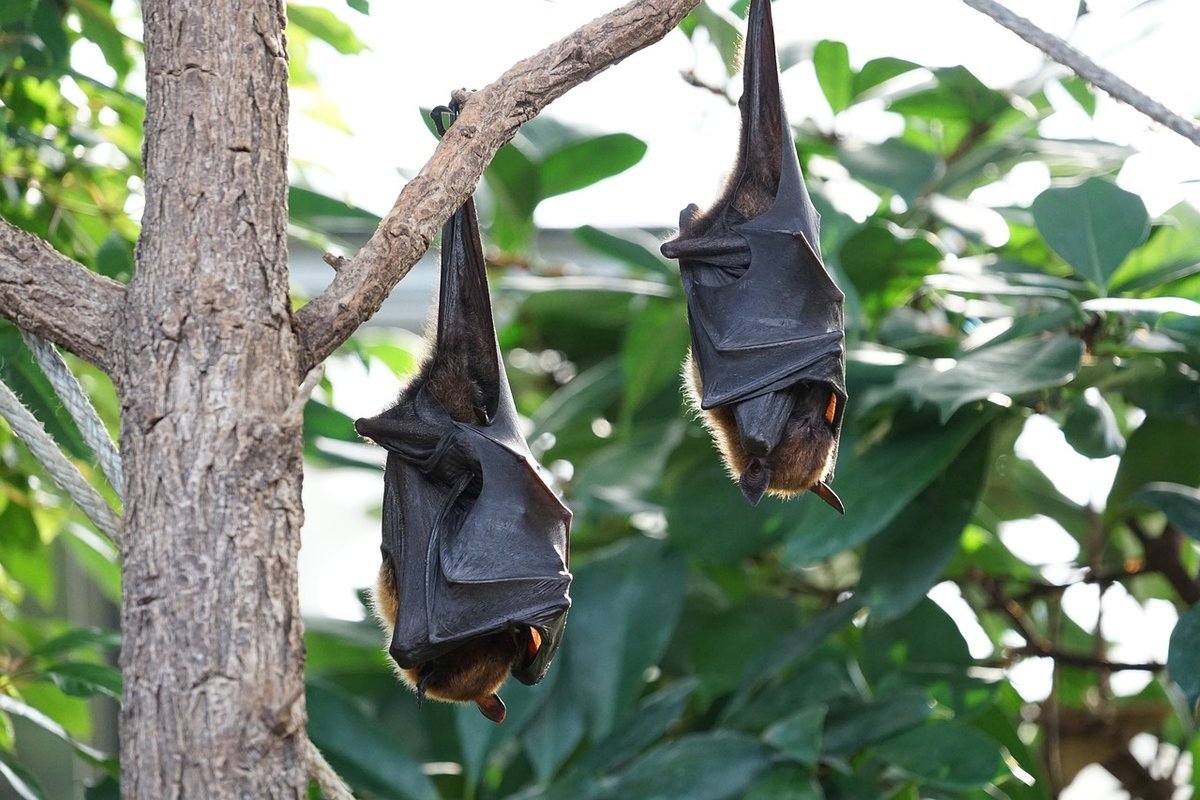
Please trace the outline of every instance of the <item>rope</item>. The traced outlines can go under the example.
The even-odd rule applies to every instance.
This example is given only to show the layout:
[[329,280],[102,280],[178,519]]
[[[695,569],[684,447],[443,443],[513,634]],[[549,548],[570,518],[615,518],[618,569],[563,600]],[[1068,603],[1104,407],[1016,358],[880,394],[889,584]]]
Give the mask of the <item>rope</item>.
[[0,381],[0,414],[52,477],[67,493],[102,533],[119,546],[123,531],[122,519],[87,481],[76,466],[65,457],[51,437],[36,418],[21,402],[6,384]]
[[119,497],[123,498],[123,476],[122,465],[118,450],[106,427],[99,417],[95,408],[55,347],[49,342],[22,330],[23,339],[34,355],[39,365],[68,411],[89,447],[95,455],[104,474]]
[[1035,26],[1030,20],[1018,15],[992,0],[963,0],[967,5],[991,18],[1046,54],[1055,61],[1071,69],[1081,78],[1104,91],[1115,99],[1125,103],[1194,143],[1200,146],[1200,125],[1172,111],[1097,64],[1081,52],[1057,37]]
[[317,783],[325,800],[355,800],[351,791],[343,780],[328,763],[312,741],[306,737],[304,741],[305,757],[308,763],[309,776]]

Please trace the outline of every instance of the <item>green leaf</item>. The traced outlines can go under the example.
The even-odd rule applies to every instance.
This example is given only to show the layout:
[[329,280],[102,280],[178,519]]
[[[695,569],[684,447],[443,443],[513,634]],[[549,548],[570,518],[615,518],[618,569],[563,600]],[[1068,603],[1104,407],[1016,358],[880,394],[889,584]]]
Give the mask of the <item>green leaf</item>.
[[91,41],[100,49],[108,66],[112,68],[117,75],[119,81],[123,81],[133,67],[134,63],[128,52],[129,40],[118,30],[110,9],[104,6],[89,2],[76,2],[71,5],[77,11],[82,36]]
[[93,648],[107,650],[114,650],[120,647],[121,637],[118,631],[96,628],[75,628],[42,643],[28,652],[30,657],[48,657],[60,655],[84,648]]
[[584,754],[571,772],[587,775],[596,775],[611,771],[624,765],[640,752],[660,738],[671,723],[677,720],[684,711],[696,687],[695,680],[685,680],[646,699],[635,714],[623,720],[618,728]]
[[878,144],[848,142],[840,144],[838,150],[838,160],[856,179],[893,191],[911,206],[924,189],[934,180],[942,161],[933,154],[897,139],[890,139]]
[[362,14],[367,15],[369,14],[369,0],[346,0],[348,7]]
[[624,132],[599,136],[569,144],[548,155],[537,165],[538,191],[539,200],[578,190],[625,171],[639,162],[645,154],[647,145],[641,140]]
[[307,687],[308,732],[314,743],[343,777],[355,784],[370,788],[377,793],[414,800],[437,800],[439,795],[429,778],[423,774],[420,763],[405,753],[395,740],[374,721],[359,710],[353,699],[329,687],[310,683]]
[[1078,186],[1046,189],[1033,202],[1031,210],[1039,232],[1052,249],[1079,273],[1104,292],[1113,273],[1133,249],[1145,241],[1150,229],[1150,221],[1142,199],[1101,178],[1091,178]]
[[975,437],[945,470],[878,535],[869,542],[863,561],[859,592],[871,609],[873,619],[884,622],[903,616],[918,603],[938,580],[958,550],[962,531],[971,518],[983,488],[991,453],[991,432],[989,427]]
[[96,783],[86,788],[84,794],[84,800],[121,800],[120,789],[120,785],[118,781],[111,776],[105,776]]
[[372,231],[380,222],[379,216],[352,205],[342,200],[336,199],[309,189],[293,186],[289,190],[289,215],[291,219],[318,227],[324,227],[334,224],[340,229],[350,227],[355,230]]
[[627,424],[646,400],[665,385],[677,383],[680,366],[688,349],[689,337],[685,307],[682,303],[655,298],[646,298],[643,307],[634,313],[621,349],[621,361],[624,384],[622,411],[622,422]]
[[100,664],[81,662],[60,662],[46,667],[44,671],[63,693],[71,696],[88,697],[101,694],[120,700],[122,691],[122,680],[120,671],[114,667]]
[[804,512],[799,525],[786,536],[784,559],[792,565],[808,564],[863,543],[877,534],[954,459],[987,421],[988,415],[963,411],[941,427],[920,424],[906,430],[896,430],[878,442],[861,446],[844,429],[839,458],[841,466],[835,486],[846,507],[846,514],[839,518],[823,505],[809,503],[814,512]]
[[589,720],[589,729],[595,737],[610,733],[623,712],[640,695],[646,669],[657,662],[674,631],[682,605],[686,563],[677,556],[664,554],[661,541],[630,538],[600,553],[577,570],[572,588],[571,634],[565,638],[560,661],[565,660],[573,674],[590,676],[588,680],[576,683],[578,699]]
[[22,800],[45,800],[46,796],[40,785],[36,780],[14,756],[6,751],[0,750],[0,774]]
[[872,319],[878,319],[893,308],[904,303],[920,288],[925,277],[938,271],[943,255],[933,243],[921,235],[908,232],[885,223],[871,223],[848,236],[837,255],[837,262],[853,283],[862,299],[863,305]]
[[0,7],[0,25],[8,25],[29,16],[38,0],[10,0]]
[[1068,383],[1076,375],[1083,353],[1083,344],[1078,338],[1065,334],[1057,334],[1046,338],[1012,341],[970,352],[947,367],[944,362],[919,362],[906,367],[896,378],[895,391],[934,404],[943,422],[965,405],[998,394],[1014,397]]
[[1116,417],[1111,407],[1099,391],[1090,389],[1072,403],[1061,428],[1066,440],[1076,452],[1093,459],[1121,454],[1125,445]]
[[1107,500],[1106,516],[1118,515],[1127,498],[1146,484],[1168,482],[1188,486],[1200,486],[1200,459],[1180,456],[1184,454],[1200,453],[1200,425],[1185,419],[1161,416],[1150,416],[1130,435]]
[[905,730],[921,724],[931,715],[930,704],[922,690],[906,690],[892,695],[831,710],[828,715],[825,730],[825,751],[830,754],[848,755]]
[[827,708],[823,706],[813,706],[786,717],[764,731],[763,740],[778,749],[789,758],[804,764],[816,765],[821,751],[822,734]]
[[1002,768],[1002,756],[999,747],[994,740],[975,729],[951,722],[934,722],[914,729],[881,743],[875,750],[878,756],[898,766],[922,782],[948,789],[968,789],[987,785]]
[[676,273],[674,263],[661,255],[659,248],[659,240],[647,233],[640,231],[617,236],[589,225],[585,225],[575,230],[575,237],[589,248],[629,265],[657,275],[668,275],[673,278]]
[[1200,210],[1186,203],[1171,208],[1159,221],[1147,242],[1133,251],[1110,278],[1110,288],[1113,294],[1129,293],[1160,294],[1173,283],[1200,273]]
[[892,57],[881,57],[866,62],[861,69],[852,79],[853,95],[856,99],[876,86],[901,75],[920,68],[920,66],[912,62]]
[[1184,692],[1190,708],[1195,712],[1200,698],[1200,605],[1195,605],[1180,617],[1170,637],[1169,643],[1167,668],[1171,677]]
[[772,769],[751,787],[743,800],[826,800],[819,782],[811,772],[804,768],[794,764],[781,764]]
[[819,85],[832,110],[835,114],[849,107],[854,95],[852,83],[854,75],[850,65],[847,46],[843,42],[827,40],[822,40],[816,44],[813,53],[813,63]]
[[933,88],[912,93],[890,102],[889,110],[906,115],[978,125],[992,124],[997,116],[1012,107],[1005,95],[986,86],[964,67],[958,66],[933,70],[938,84]]
[[1060,84],[1089,116],[1094,116],[1097,106],[1097,100],[1096,95],[1088,82],[1076,76],[1072,75],[1059,81]]
[[303,429],[306,439],[322,437],[349,442],[359,442],[360,438],[355,431],[353,419],[346,414],[331,407],[317,400],[310,399],[305,406],[303,416]]
[[127,282],[132,275],[134,266],[133,245],[118,233],[112,232],[102,243],[96,254],[93,264],[96,272],[122,282]]
[[344,55],[358,54],[368,48],[357,36],[352,28],[327,9],[314,6],[303,6],[289,3],[287,9],[288,24],[306,31],[313,36],[325,42]]
[[1195,541],[1200,542],[1200,489],[1175,483],[1155,482],[1146,485],[1129,497],[1125,505],[1145,504],[1157,509],[1165,514],[1170,523]]
[[676,800],[683,797],[692,800],[717,800],[739,797],[771,763],[767,749],[755,739],[742,735],[721,731],[686,736],[655,748],[612,782],[600,796],[604,798],[637,798],[641,800]]

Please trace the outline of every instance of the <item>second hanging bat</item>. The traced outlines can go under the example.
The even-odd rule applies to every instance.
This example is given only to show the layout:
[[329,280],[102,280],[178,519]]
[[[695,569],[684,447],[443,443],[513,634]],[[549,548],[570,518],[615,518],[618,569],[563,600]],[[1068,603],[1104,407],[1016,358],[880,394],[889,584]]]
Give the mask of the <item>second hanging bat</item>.
[[756,505],[764,494],[786,497],[810,490],[841,513],[843,506],[831,485],[846,398],[843,313],[844,297],[823,264],[819,250],[819,218],[805,186],[781,97],[770,0],[751,0],[743,68],[742,124],[739,156],[721,197],[706,212],[691,204],[681,214],[679,237],[662,245],[662,254],[678,260],[687,300],[692,346],[684,371],[693,405],[699,408],[727,466],[749,502]]
[[474,205],[469,198],[443,228],[441,281],[436,335],[432,354],[395,405],[376,417],[356,420],[356,431],[388,449],[384,481],[382,561],[374,598],[376,613],[389,632],[389,651],[403,679],[422,697],[476,703],[483,715],[500,723],[506,712],[497,690],[510,673],[527,685],[541,681],[560,643],[569,606],[568,538],[571,515],[543,479],[523,437],[496,340]]

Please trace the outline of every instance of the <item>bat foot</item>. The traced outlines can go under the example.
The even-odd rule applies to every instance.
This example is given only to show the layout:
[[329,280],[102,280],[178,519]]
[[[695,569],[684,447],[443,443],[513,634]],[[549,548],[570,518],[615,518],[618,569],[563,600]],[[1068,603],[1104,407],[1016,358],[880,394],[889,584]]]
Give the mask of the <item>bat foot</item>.
[[477,706],[482,714],[490,720],[498,724],[504,721],[506,714],[506,706],[500,697],[495,692],[477,700]]
[[823,481],[820,481],[809,490],[815,494],[840,514],[844,515],[845,511],[843,503],[831,487]]
[[771,472],[759,458],[752,458],[742,473],[739,480],[739,488],[751,506],[758,506],[770,483]]

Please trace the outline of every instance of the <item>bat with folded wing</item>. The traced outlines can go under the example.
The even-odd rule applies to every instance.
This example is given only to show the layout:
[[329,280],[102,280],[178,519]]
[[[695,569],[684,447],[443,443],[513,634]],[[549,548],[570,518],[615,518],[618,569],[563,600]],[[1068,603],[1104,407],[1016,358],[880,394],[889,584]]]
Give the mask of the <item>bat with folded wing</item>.
[[738,159],[721,196],[706,212],[691,204],[681,214],[679,236],[661,245],[663,254],[679,261],[687,304],[692,347],[683,372],[693,407],[698,408],[729,470],[749,502],[756,506],[764,494],[787,497],[810,490],[841,513],[843,505],[831,486],[846,398],[843,313],[844,297],[822,262],[819,250],[819,218],[806,189],[782,101],[769,0],[751,0],[744,52],[744,91],[740,103],[742,126]]

